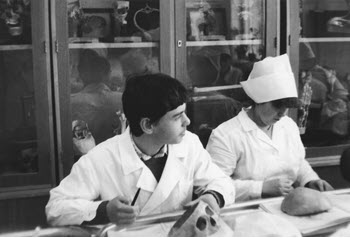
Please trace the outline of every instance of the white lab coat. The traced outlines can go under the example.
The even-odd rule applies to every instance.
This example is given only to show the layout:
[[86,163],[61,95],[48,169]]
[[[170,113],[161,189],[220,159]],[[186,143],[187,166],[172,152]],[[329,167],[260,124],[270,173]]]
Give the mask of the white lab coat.
[[223,170],[225,174],[232,177],[235,182],[236,190],[236,201],[243,201],[253,199],[261,198],[263,181],[275,178],[282,177],[288,178],[294,182],[299,186],[303,186],[310,181],[319,178],[305,159],[305,150],[300,137],[298,128],[292,119],[286,116],[274,124],[272,138],[271,140],[248,116],[244,108],[237,116],[223,123],[214,129],[210,137],[206,148],[211,155],[214,162]]
[[[168,157],[161,179],[158,183],[150,170],[137,155],[131,141],[129,128],[123,134],[114,137],[98,145],[76,163],[67,177],[61,181],[60,185],[50,191],[50,199],[46,207],[46,213],[48,222],[53,225],[77,225],[83,222],[92,220],[96,215],[96,210],[102,200],[110,200],[118,196],[124,196],[131,201],[139,188],[142,188],[135,205],[139,207],[140,215],[163,213],[181,209],[187,203],[191,201],[192,197],[193,186],[198,187],[197,193],[209,190],[214,190],[222,194],[226,205],[233,203],[235,196],[233,181],[221,171],[211,160],[210,156],[204,148],[196,135],[187,131],[181,143],[169,146]],[[93,201],[100,197],[101,201]]]

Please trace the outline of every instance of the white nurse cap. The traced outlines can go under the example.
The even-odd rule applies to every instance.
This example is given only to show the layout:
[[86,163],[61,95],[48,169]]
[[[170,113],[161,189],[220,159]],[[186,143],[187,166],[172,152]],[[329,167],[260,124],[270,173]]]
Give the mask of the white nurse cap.
[[240,82],[244,90],[249,97],[257,103],[262,103],[285,98],[294,97],[298,97],[296,87],[295,80],[290,64],[288,55],[286,54],[280,56],[274,57],[267,57],[261,61],[254,63],[253,68],[247,80],[247,81]]

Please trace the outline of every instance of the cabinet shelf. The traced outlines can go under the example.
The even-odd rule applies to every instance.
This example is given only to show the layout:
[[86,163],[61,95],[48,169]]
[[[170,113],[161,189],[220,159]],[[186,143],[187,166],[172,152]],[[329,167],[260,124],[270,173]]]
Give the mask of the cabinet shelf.
[[300,37],[299,42],[318,43],[321,43],[326,42],[324,43],[331,42],[329,43],[340,42],[350,42],[350,37],[320,37],[318,38],[301,38]]
[[332,166],[336,166],[340,164],[340,155],[335,155],[333,156],[328,156],[314,157],[308,158],[306,159],[312,167],[319,167]]
[[258,39],[260,40],[234,40],[216,41],[188,41],[186,42],[186,46],[190,47],[207,46],[217,46],[236,45],[260,45],[262,44],[262,40]]
[[159,47],[159,43],[157,42],[138,42],[134,43],[70,43],[69,45],[69,49],[90,49],[95,48],[93,49],[100,48],[150,48]]
[[218,86],[206,87],[195,87],[193,88],[193,92],[197,93],[202,92],[210,92],[215,91],[226,90],[233,89],[242,88],[242,86],[237,84],[237,85]]
[[6,51],[21,50],[25,50],[32,49],[32,45],[0,45],[0,51]]

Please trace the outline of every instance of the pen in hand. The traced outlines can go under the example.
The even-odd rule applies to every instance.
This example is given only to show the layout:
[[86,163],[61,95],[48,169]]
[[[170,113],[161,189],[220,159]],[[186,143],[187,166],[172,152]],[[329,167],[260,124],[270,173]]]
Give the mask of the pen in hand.
[[134,206],[135,204],[141,189],[142,188],[138,188],[138,189],[131,203],[131,206]]
[[[123,232],[127,230],[128,224],[124,223],[125,224],[119,224],[116,229],[119,231],[117,232]],[[142,188],[138,188],[138,189],[130,205],[132,208],[135,204],[137,199],[141,189]],[[128,205],[128,203],[129,202],[125,201],[124,204]],[[134,211],[135,213],[135,209],[139,209],[134,207],[134,209],[133,207]],[[129,223],[130,224],[133,222]]]

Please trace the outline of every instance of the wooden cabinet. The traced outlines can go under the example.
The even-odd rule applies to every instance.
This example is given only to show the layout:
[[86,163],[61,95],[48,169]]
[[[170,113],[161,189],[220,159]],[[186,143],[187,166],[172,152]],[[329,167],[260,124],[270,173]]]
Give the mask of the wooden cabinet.
[[[215,127],[238,111],[247,98],[238,82],[246,79],[251,69],[253,62],[270,55],[277,55],[278,1],[239,1],[207,0],[203,1],[165,0],[143,1],[139,0],[125,1],[103,1],[81,0],[80,1],[54,2],[53,6],[55,14],[53,21],[57,37],[51,40],[58,46],[58,52],[53,52],[54,64],[55,105],[57,118],[57,129],[59,133],[57,139],[59,177],[63,178],[69,172],[74,161],[80,157],[72,140],[72,128],[79,122],[92,133],[96,144],[120,132],[116,112],[121,109],[121,94],[127,77],[133,74],[147,72],[160,72],[169,74],[181,80],[192,93],[188,111],[193,125],[188,128],[201,136],[202,142],[207,143],[205,130]],[[218,79],[222,65],[220,65],[220,56],[226,62],[234,63],[233,74],[227,79],[236,81],[225,83],[223,78]],[[101,110],[101,101],[92,94],[98,90],[115,98],[113,107],[105,106],[108,102],[104,101],[105,109]],[[103,58],[111,75],[96,73],[99,67],[95,58]],[[83,75],[91,69],[97,74],[90,79]],[[207,117],[217,109],[217,117]],[[100,88],[108,85],[107,92]],[[88,85],[88,80],[96,82]],[[227,73],[222,69],[221,75]],[[99,109],[94,108],[98,105]]]
[[30,187],[34,189],[46,189],[51,187],[53,183],[55,154],[54,141],[54,124],[51,86],[51,73],[49,27],[48,19],[49,15],[48,1],[0,1],[0,9],[1,13],[0,28],[0,103],[0,199],[13,191],[26,189]]
[[50,49],[49,2],[44,0],[34,1],[1,1],[0,1],[0,146],[0,232],[18,229],[31,229],[37,225],[45,225],[45,214],[44,207],[48,198],[49,190],[56,184],[55,171],[55,123],[53,107],[52,78],[52,66]]
[[[174,55],[170,32],[173,26],[173,19],[171,13],[174,2],[154,0],[150,1],[99,1],[79,0],[81,1],[54,2],[56,37],[53,41],[57,42],[59,48],[58,52],[54,52],[55,60],[54,67],[57,73],[55,80],[56,90],[55,100],[58,123],[58,152],[59,178],[61,179],[69,173],[72,165],[81,155],[80,147],[75,143],[77,134],[74,130],[77,124],[83,125],[84,129],[80,131],[90,147],[103,141],[121,132],[121,123],[116,113],[123,110],[121,98],[126,79],[131,75],[146,72],[162,72],[170,74],[174,71],[169,55]],[[84,137],[91,132],[91,136]]]
[[[191,99],[188,105],[188,113],[192,122],[188,129],[198,134],[205,145],[212,128],[235,115],[248,99],[238,82],[248,79],[253,62],[268,56],[274,56],[287,52],[290,56],[294,71],[301,89],[300,75],[307,72],[308,57],[314,55],[314,60],[324,70],[318,74],[334,76],[339,80],[333,84],[323,86],[324,90],[334,92],[323,95],[322,90],[314,89],[314,97],[320,97],[323,101],[313,100],[310,107],[306,132],[302,137],[307,149],[307,157],[317,165],[326,161],[331,164],[337,164],[342,149],[348,146],[348,93],[347,50],[349,33],[345,30],[330,31],[329,21],[337,17],[347,16],[347,2],[342,0],[332,2],[307,0],[297,1],[261,0],[257,1],[225,0],[132,0],[128,1],[106,0],[95,1],[89,0],[43,1],[20,1],[22,12],[1,20],[0,53],[0,69],[2,77],[0,88],[0,108],[2,113],[0,117],[0,157],[1,169],[0,190],[12,192],[26,190],[31,188],[48,190],[68,174],[73,164],[79,157],[73,140],[74,136],[86,136],[90,130],[96,144],[120,132],[120,123],[117,112],[122,109],[121,96],[127,76],[148,71],[167,73],[181,80],[191,92]],[[99,100],[92,94],[93,90],[99,90],[106,97]],[[1,10],[10,12],[6,1],[1,1]],[[86,90],[87,81],[92,81],[93,85]],[[298,121],[298,115],[295,111],[292,115]]]
[[[344,0],[329,1],[321,0],[290,1],[284,0],[110,0],[55,0],[10,1],[0,0],[0,44],[0,199],[5,202],[0,205],[14,211],[25,204],[23,200],[26,196],[37,197],[31,204],[45,204],[49,189],[56,185],[69,173],[72,166],[79,157],[79,150],[89,147],[121,132],[121,124],[117,112],[122,110],[121,96],[125,82],[130,75],[147,72],[160,72],[172,75],[182,81],[192,94],[187,111],[192,123],[188,129],[198,134],[205,146],[210,131],[222,122],[234,116],[247,103],[247,97],[238,83],[247,79],[253,63],[266,57],[288,53],[300,88],[305,76],[310,75],[309,63],[316,62],[325,82],[314,81],[321,89],[313,89],[314,97],[318,96],[325,101],[313,100],[310,107],[306,132],[302,137],[307,149],[307,157],[315,166],[338,165],[340,152],[349,144],[348,63],[349,34],[345,26],[342,30],[329,23],[333,18],[333,23],[342,22],[347,26],[348,2]],[[74,143],[73,137],[88,138],[86,145]],[[291,112],[292,116],[298,121],[298,112]],[[40,218],[44,218],[44,208],[42,206]],[[343,88],[337,88],[339,81]],[[20,6],[10,6],[11,2]],[[92,133],[93,141],[88,135]],[[322,87],[327,94],[323,95]]]

